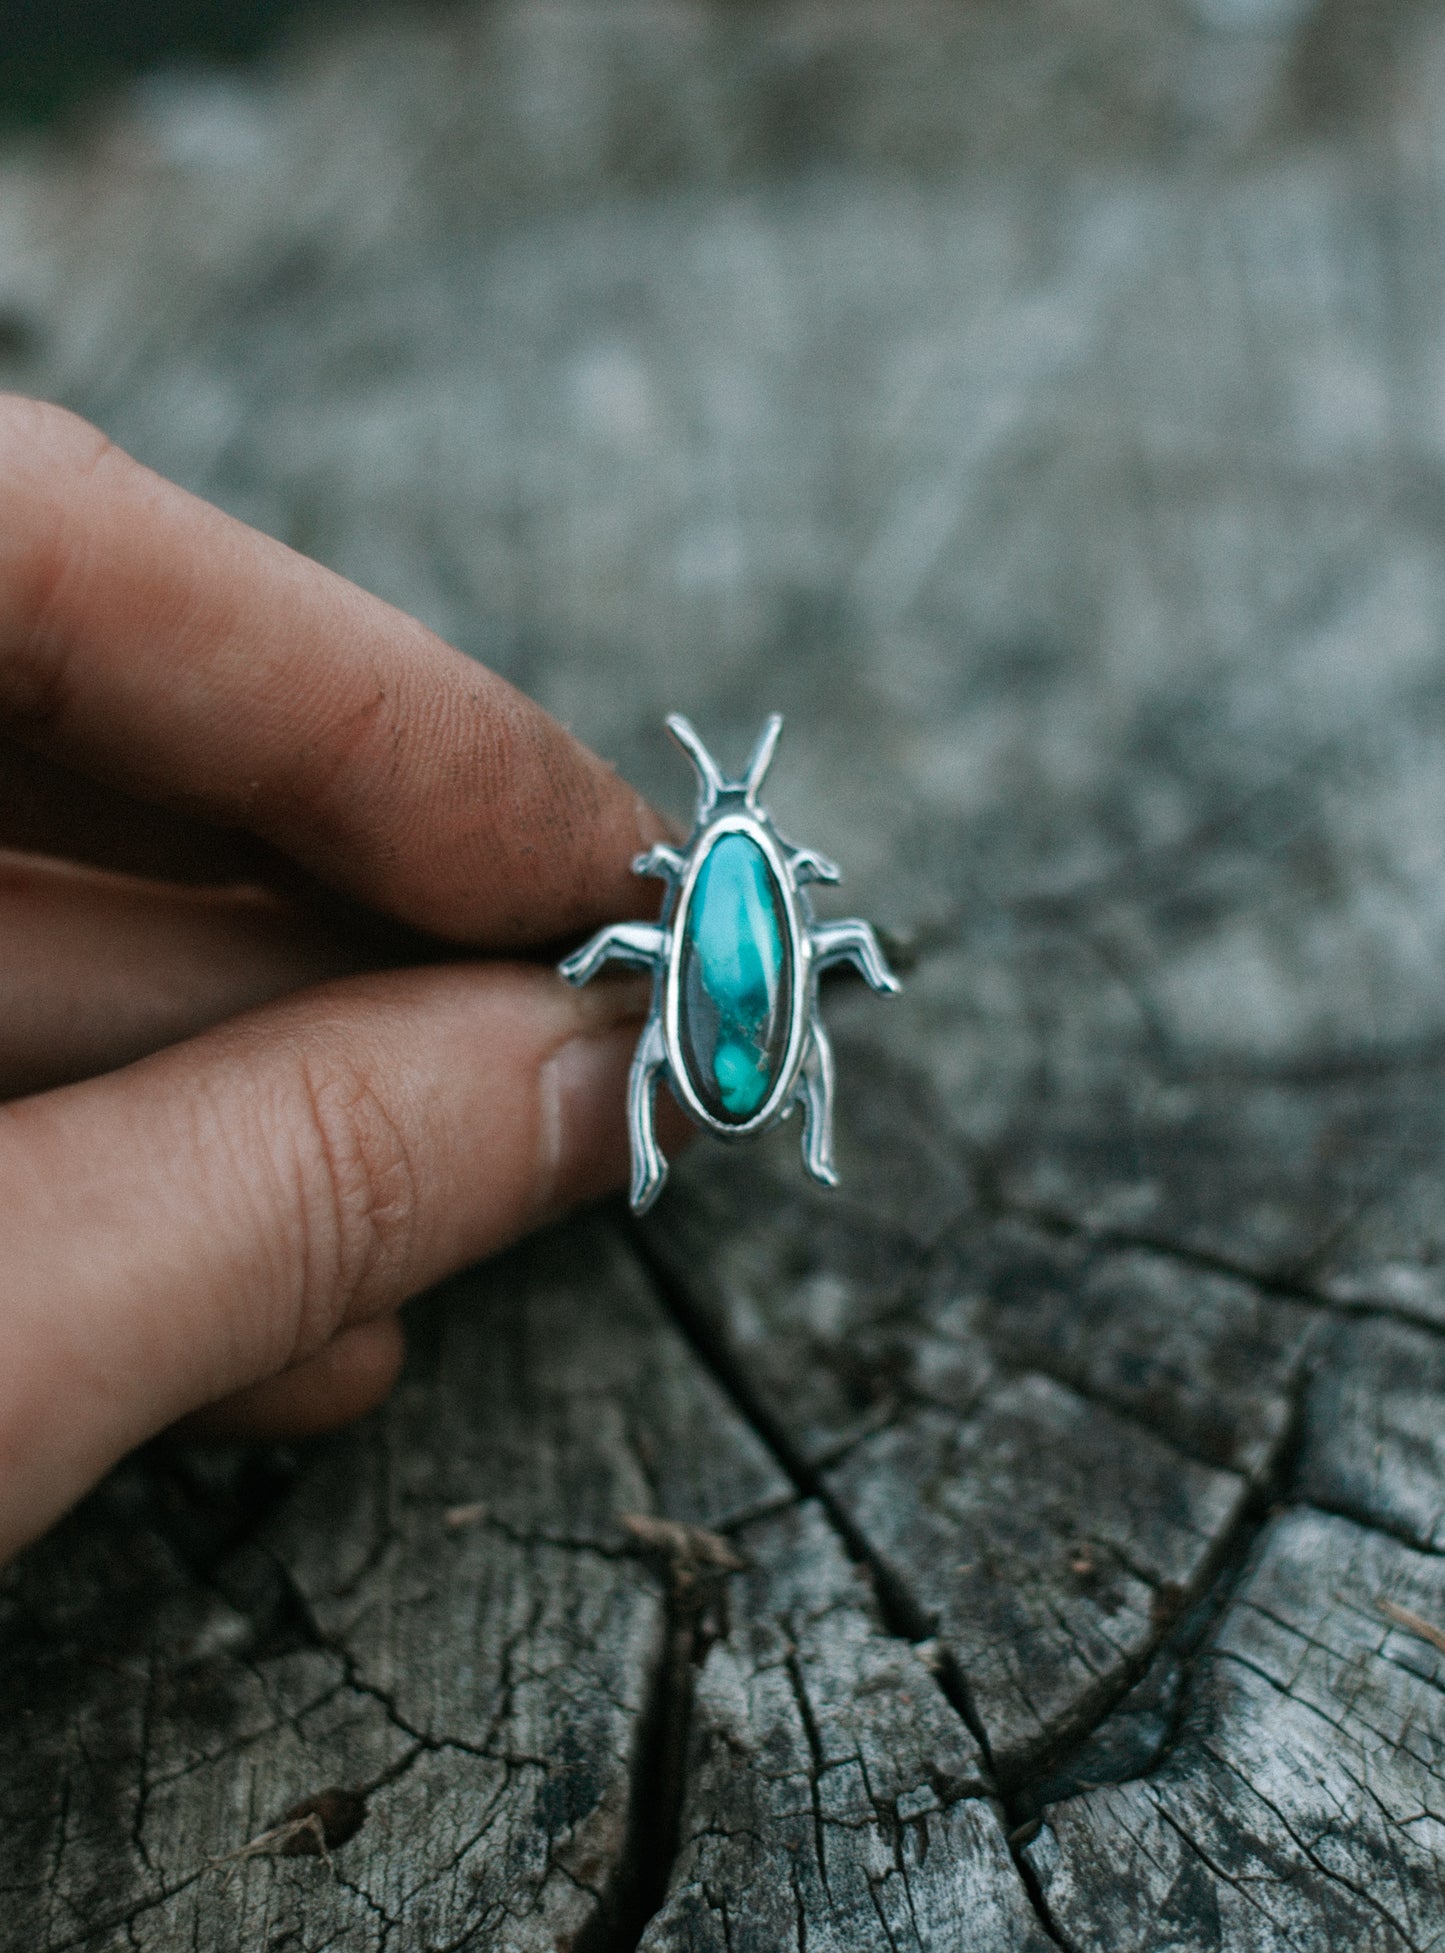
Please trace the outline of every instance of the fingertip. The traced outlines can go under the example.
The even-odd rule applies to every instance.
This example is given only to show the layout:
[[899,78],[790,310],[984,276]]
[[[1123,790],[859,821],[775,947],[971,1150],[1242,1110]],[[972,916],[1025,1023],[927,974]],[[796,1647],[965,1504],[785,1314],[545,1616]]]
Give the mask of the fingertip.
[[[550,1053],[540,1074],[542,1159],[538,1167],[539,1222],[555,1218],[571,1208],[627,1184],[630,1149],[628,1118],[630,1073],[644,1021],[641,1015],[603,1031],[575,1036]],[[659,1140],[669,1154],[682,1150],[696,1132],[659,1076],[652,1086],[652,1114]]]
[[[645,1018],[641,985],[572,992],[553,971],[533,965],[446,964],[349,978],[293,995],[117,1072],[11,1104],[0,1140],[0,1166],[35,1191],[7,1248],[16,1300],[9,1336],[18,1356],[0,1394],[0,1432],[18,1463],[0,1498],[0,1548],[32,1536],[124,1451],[166,1428],[215,1440],[307,1437],[360,1416],[385,1397],[401,1360],[400,1331],[388,1312],[454,1270],[493,1254],[542,1222],[628,1182],[628,1077]],[[60,1388],[93,1404],[90,1417],[58,1429],[42,1413]],[[671,1094],[654,1086],[656,1129],[669,1156],[676,1150]],[[45,1305],[56,1291],[68,1294],[64,1313]]]
[[599,1032],[577,1034],[559,1046],[544,1060],[540,1075],[540,1154],[537,1173],[537,1220],[553,1219],[570,1207],[611,1190],[625,1181],[628,1164],[626,1109],[628,1077],[641,1022],[633,1022]]

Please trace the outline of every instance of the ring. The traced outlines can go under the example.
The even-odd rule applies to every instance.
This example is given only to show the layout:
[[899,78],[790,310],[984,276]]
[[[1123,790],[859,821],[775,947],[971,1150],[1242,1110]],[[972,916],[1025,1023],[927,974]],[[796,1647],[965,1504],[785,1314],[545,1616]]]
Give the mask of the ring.
[[822,855],[787,842],[756,798],[775,752],[783,721],[776,712],[768,718],[741,779],[727,780],[687,719],[669,715],[667,729],[693,765],[699,787],[692,831],[684,849],[658,844],[633,861],[634,874],[661,877],[669,887],[660,922],[610,924],[558,967],[566,981],[580,986],[611,961],[653,974],[652,1005],[632,1063],[628,1089],[632,1210],[645,1213],[661,1192],[668,1170],[654,1131],[654,1096],[659,1072],[695,1123],[723,1140],[744,1139],[769,1130],[803,1108],[802,1157],[807,1172],[824,1187],[838,1184],[832,1157],[833,1057],[818,1006],[818,976],[831,965],[851,961],[876,993],[895,996],[900,988],[870,924],[858,919],[817,923],[805,885],[840,881],[839,869]]

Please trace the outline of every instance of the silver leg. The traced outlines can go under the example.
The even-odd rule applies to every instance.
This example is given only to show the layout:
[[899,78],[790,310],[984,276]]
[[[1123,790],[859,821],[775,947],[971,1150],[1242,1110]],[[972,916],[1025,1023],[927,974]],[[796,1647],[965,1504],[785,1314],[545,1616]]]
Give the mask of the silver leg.
[[680,851],[666,844],[660,843],[634,858],[631,864],[632,873],[639,876],[655,876],[674,881],[680,878],[685,864],[685,857]]
[[841,871],[834,863],[814,850],[805,848],[794,850],[790,857],[789,864],[797,883],[811,882],[835,884],[841,880]]
[[584,985],[607,962],[616,961],[630,967],[654,969],[663,958],[666,934],[660,925],[641,923],[622,923],[612,925],[598,932],[588,943],[559,966],[560,972],[567,981],[576,986]]
[[803,1108],[802,1156],[806,1171],[824,1187],[835,1187],[838,1182],[832,1158],[832,1115],[834,1072],[831,1046],[821,1022],[815,1017],[812,1025],[809,1046],[800,1077],[797,1094]]
[[654,1106],[656,1077],[666,1058],[662,1026],[655,1015],[649,1019],[635,1053],[629,1077],[628,1112],[632,1167],[630,1203],[634,1213],[645,1213],[661,1193],[669,1168],[657,1144],[654,1129]]
[[871,925],[858,918],[816,925],[810,932],[814,967],[820,971],[831,965],[845,960],[853,963],[876,992],[887,995],[899,994],[900,985],[888,966]]

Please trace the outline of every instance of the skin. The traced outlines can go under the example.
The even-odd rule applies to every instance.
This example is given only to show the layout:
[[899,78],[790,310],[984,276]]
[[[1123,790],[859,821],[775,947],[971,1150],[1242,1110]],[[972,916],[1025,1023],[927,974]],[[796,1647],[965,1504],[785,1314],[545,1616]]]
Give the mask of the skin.
[[50,406],[0,396],[0,1093],[0,1302],[7,1360],[0,1368],[0,1557],[39,1534],[125,1452],[168,1427],[215,1435],[300,1436],[347,1422],[386,1395],[402,1358],[397,1306],[445,1274],[626,1180],[625,1079],[647,994],[634,979],[570,991],[550,966],[558,945],[639,908],[629,860],[667,831],[631,788],[530,701],[402,614],[146,471],[83,422]]

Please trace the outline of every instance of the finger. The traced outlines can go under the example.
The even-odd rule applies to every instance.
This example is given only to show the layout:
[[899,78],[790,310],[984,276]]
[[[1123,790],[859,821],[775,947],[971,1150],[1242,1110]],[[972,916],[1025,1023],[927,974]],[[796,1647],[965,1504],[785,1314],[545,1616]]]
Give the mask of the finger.
[[386,917],[322,883],[284,855],[253,836],[168,811],[130,796],[0,738],[0,847],[132,875],[202,887],[270,889],[344,936],[366,943],[370,965],[435,956],[440,946],[435,939]]
[[272,1442],[297,1440],[338,1429],[377,1407],[389,1394],[405,1357],[405,1336],[398,1318],[389,1314],[345,1328],[317,1353],[278,1375],[248,1387],[180,1421],[173,1434],[182,1440]]
[[149,473],[71,415],[16,399],[0,400],[0,720],[21,743],[136,797],[256,835],[360,900],[449,939],[506,948],[578,932],[599,920],[639,910],[629,860],[664,831],[633,790],[520,693],[387,605]]
[[0,850],[0,1098],[40,1090],[112,1069],[302,986],[369,966],[368,948],[264,890],[185,888]]
[[7,1219],[0,1251],[0,1292],[6,1297],[6,1360],[0,1376],[0,1554],[41,1529],[123,1452],[187,1414],[311,1357],[343,1327],[387,1310],[452,1269],[491,1252],[569,1204],[621,1183],[626,1174],[625,1085],[645,988],[602,983],[579,995],[548,970],[493,964],[369,975],[297,995],[114,1074],[12,1104],[0,1114],[0,1190]]

